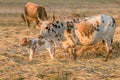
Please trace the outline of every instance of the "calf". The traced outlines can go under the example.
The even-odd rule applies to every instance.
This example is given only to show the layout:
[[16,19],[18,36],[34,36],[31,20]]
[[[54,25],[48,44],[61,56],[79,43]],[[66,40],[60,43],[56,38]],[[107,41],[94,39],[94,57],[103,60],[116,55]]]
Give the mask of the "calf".
[[28,48],[29,54],[29,61],[31,61],[33,56],[37,51],[46,49],[46,51],[47,49],[50,55],[51,59],[53,59],[53,56],[55,52],[55,47],[54,49],[55,46],[53,41],[49,39],[45,40],[47,39],[42,39],[42,41],[38,39],[34,38],[22,38],[20,43],[22,47],[23,46],[24,46]]

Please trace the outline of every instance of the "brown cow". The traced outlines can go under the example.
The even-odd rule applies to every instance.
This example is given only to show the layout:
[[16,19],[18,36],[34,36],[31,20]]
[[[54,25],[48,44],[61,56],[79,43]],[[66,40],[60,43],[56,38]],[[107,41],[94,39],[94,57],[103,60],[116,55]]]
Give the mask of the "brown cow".
[[[28,28],[30,28],[30,23],[31,23],[31,21],[35,21],[37,25],[39,27],[39,24],[41,24],[39,23],[40,21],[38,20],[41,19],[42,21],[47,20],[47,13],[44,7],[43,6],[31,2],[26,3],[24,7],[24,14],[21,15],[24,21],[27,22]],[[38,19],[38,18],[40,18]]]

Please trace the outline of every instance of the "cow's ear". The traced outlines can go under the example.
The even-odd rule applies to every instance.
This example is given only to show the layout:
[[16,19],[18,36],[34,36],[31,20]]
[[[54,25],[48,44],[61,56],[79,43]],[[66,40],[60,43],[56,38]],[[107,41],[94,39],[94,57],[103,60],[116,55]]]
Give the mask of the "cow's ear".
[[63,21],[61,17],[59,16],[58,15],[58,20],[61,21]]
[[27,38],[22,38],[21,42],[27,43]]
[[32,41],[30,40],[27,41],[28,44],[32,44]]
[[76,20],[74,17],[73,22],[78,23],[80,22],[78,17],[77,19],[76,17]]

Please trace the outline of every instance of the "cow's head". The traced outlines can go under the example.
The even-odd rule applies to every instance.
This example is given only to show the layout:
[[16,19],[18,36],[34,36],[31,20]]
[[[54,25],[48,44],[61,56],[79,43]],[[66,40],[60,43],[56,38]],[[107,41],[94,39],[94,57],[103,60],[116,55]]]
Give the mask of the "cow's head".
[[27,45],[31,43],[31,41],[26,38],[22,38],[20,42],[20,45],[23,46],[29,46]]
[[40,32],[39,38],[41,38],[41,39],[45,37],[48,37],[49,35],[56,39],[60,41],[62,40],[66,40],[65,39],[64,31],[66,30],[68,34],[73,35],[74,31],[74,22],[72,21],[65,22],[57,21],[52,22],[48,21],[44,21],[41,27]]
[[42,23],[40,27],[40,32],[39,37],[43,37],[42,38],[45,36],[47,35],[45,34],[50,34],[52,31],[52,27],[53,25],[52,24],[55,20],[55,16],[53,14],[53,18],[52,18],[49,20],[47,20],[43,21],[39,19],[40,22]]

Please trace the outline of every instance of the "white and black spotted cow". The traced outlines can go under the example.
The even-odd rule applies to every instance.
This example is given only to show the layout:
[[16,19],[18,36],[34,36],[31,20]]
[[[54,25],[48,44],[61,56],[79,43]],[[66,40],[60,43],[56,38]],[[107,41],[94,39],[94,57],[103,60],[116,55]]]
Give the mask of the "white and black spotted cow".
[[[73,22],[64,22],[56,21],[51,23],[48,21],[45,22],[44,20],[43,25],[41,25],[40,33],[40,37],[43,38],[51,39],[58,45],[60,45],[57,47],[63,47],[67,52],[68,50],[71,55],[71,52],[74,56],[74,52],[75,40],[75,35],[71,35],[76,32],[74,32],[74,27]],[[46,24],[47,23],[49,24]]]
[[[62,44],[64,48],[69,47],[72,45],[73,46],[75,46],[77,41],[79,43],[82,45],[91,45],[95,44],[99,41],[101,40],[105,42],[106,44],[107,51],[108,55],[107,54],[106,60],[108,60],[110,52],[111,54],[112,52],[112,44],[114,32],[116,27],[116,23],[114,19],[110,16],[102,14],[101,15],[90,17],[85,18],[81,21],[76,23],[74,22],[56,22],[45,24],[44,26],[40,27],[44,29],[40,29],[40,36],[44,37],[49,34],[54,34],[53,37],[59,39]],[[74,59],[76,59],[76,54],[74,53]],[[74,49],[73,47],[72,50]],[[75,51],[71,51],[73,52]]]

